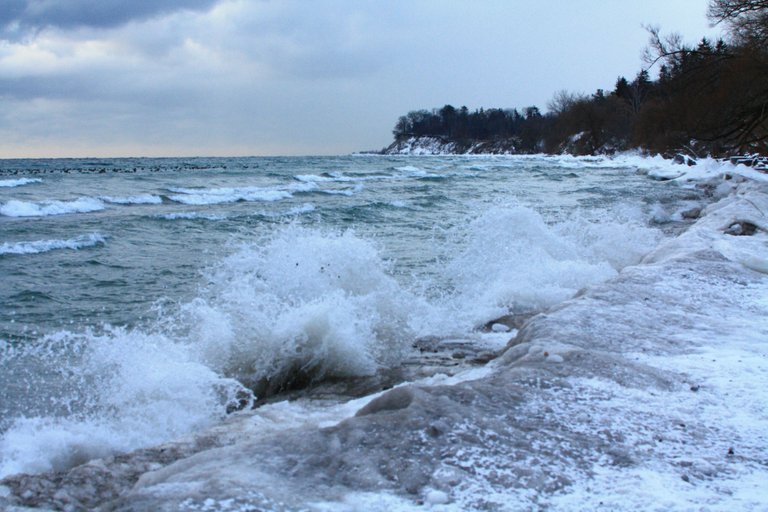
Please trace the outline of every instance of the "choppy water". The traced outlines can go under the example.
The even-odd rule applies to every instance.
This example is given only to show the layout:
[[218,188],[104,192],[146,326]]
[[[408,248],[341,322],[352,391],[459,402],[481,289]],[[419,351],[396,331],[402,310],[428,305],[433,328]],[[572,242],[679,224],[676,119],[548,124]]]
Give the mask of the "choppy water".
[[102,454],[159,443],[210,425],[260,383],[285,379],[300,371],[314,378],[362,376],[396,364],[411,352],[414,338],[464,336],[504,313],[538,310],[565,300],[581,288],[607,279],[639,259],[678,225],[679,213],[699,200],[697,192],[649,179],[642,171],[648,163],[640,158],[502,157],[408,157],[350,156],[307,158],[36,160],[0,161],[0,394],[0,474],[61,468]]

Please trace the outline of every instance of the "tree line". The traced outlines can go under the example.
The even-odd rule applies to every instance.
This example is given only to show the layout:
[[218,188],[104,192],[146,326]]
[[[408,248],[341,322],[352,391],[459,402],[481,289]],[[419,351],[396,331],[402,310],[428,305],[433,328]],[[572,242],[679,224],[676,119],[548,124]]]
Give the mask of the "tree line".
[[[636,148],[667,155],[683,151],[695,155],[725,156],[740,153],[768,154],[768,0],[711,0],[707,15],[713,23],[724,27],[725,37],[716,41],[702,40],[694,46],[685,45],[679,35],[662,36],[657,28],[649,28],[650,42],[644,59],[648,67],[630,79],[619,77],[611,90],[600,89],[589,96],[561,91],[554,95],[544,115],[534,106],[521,109],[479,109],[472,111],[447,105],[439,109],[413,111],[399,118],[393,132],[396,139],[429,136],[452,141],[503,141],[509,149],[521,153],[561,153],[587,154],[606,153]],[[658,65],[658,78],[651,79],[648,69]]]

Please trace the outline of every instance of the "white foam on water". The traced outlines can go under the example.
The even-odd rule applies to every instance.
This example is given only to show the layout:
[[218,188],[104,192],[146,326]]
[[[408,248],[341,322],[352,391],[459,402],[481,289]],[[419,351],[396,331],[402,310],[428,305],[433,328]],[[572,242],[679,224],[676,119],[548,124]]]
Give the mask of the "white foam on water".
[[397,179],[397,176],[387,175],[376,175],[354,176],[349,176],[343,173],[337,172],[333,172],[322,175],[307,174],[294,176],[294,179],[307,184],[326,183],[332,183],[336,182],[341,183],[356,182],[377,181]]
[[258,212],[258,215],[269,218],[274,218],[278,219],[288,217],[295,217],[314,212],[316,210],[316,206],[311,203],[305,203],[291,208],[286,211],[266,211],[266,210]]
[[[400,171],[403,177],[414,178],[418,179],[423,178],[444,178],[448,176],[446,174],[432,173],[414,166],[404,166],[402,167],[397,167],[396,170]],[[470,173],[465,175],[471,175]]]
[[227,218],[225,215],[214,214],[210,214],[199,212],[178,212],[159,215],[155,217],[165,220],[195,220],[199,219],[215,221],[223,220]]
[[625,266],[638,263],[643,256],[655,247],[661,238],[660,231],[644,226],[640,212],[606,213],[604,218],[597,219],[576,215],[565,221],[549,223],[537,212],[524,206],[500,207],[492,208],[475,218],[464,231],[466,239],[461,252],[449,258],[443,272],[454,287],[454,295],[447,298],[444,304],[455,312],[444,318],[453,318],[459,328],[465,329],[470,325],[477,326],[511,311],[521,312],[542,309],[556,304],[571,297],[583,288],[609,279]]
[[79,236],[71,239],[61,240],[44,240],[17,242],[14,243],[6,242],[0,245],[0,255],[9,254],[38,254],[60,249],[68,249],[75,250],[94,246],[105,243],[105,239],[102,235],[95,233]]
[[262,379],[277,380],[286,378],[293,372],[306,372],[314,378],[370,375],[378,368],[397,363],[413,336],[410,326],[410,316],[418,299],[400,287],[374,245],[350,232],[326,232],[288,225],[253,244],[246,245],[215,268],[209,275],[210,285],[204,296],[183,307],[184,324],[197,326],[191,335],[206,354],[207,361],[218,371],[252,382]]
[[196,189],[180,188],[175,188],[171,190],[177,194],[168,196],[170,200],[183,204],[199,206],[204,205],[210,205],[243,201],[277,201],[292,197],[292,193],[285,190],[256,187],[241,187],[237,188]]
[[[313,379],[370,375],[378,369],[399,363],[417,335],[465,332],[511,310],[546,307],[568,298],[581,288],[614,276],[619,268],[634,263],[660,239],[657,231],[643,226],[633,212],[610,213],[601,218],[574,217],[564,222],[549,222],[534,210],[519,206],[495,206],[458,227],[449,250],[459,250],[434,264],[451,289],[432,303],[398,283],[376,244],[351,232],[314,229],[289,224],[241,246],[206,272],[207,285],[190,301],[152,327],[141,330],[107,329],[104,334],[66,332],[27,344],[49,368],[29,376],[30,394],[43,400],[56,393],[65,413],[16,418],[0,440],[0,475],[62,469],[94,457],[161,443],[213,424],[222,417],[242,385],[287,381],[299,373]],[[42,357],[52,345],[74,360],[63,362],[61,357]],[[208,189],[210,199],[232,197],[228,189]],[[178,189],[179,195],[201,194],[199,189]],[[59,387],[56,377],[67,381]]]
[[295,175],[293,178],[301,182],[308,183],[322,183],[327,182],[350,181],[341,177],[335,177],[331,174],[323,176],[319,175],[309,174],[304,175]]
[[295,216],[313,212],[316,210],[316,206],[311,203],[305,203],[295,207],[280,215],[291,216]]
[[123,197],[111,196],[102,196],[100,199],[108,203],[125,205],[138,204],[162,204],[162,198],[156,195],[148,194],[139,194],[141,195]]
[[10,188],[22,186],[34,183],[41,183],[43,180],[36,178],[19,178],[17,179],[4,179],[0,180],[0,187],[5,187]]
[[319,190],[319,192],[330,195],[335,195],[352,196],[357,193],[363,190],[363,186],[359,184],[352,188],[338,189],[325,189]]
[[[24,377],[26,385],[29,391],[47,399],[59,411],[59,415],[17,417],[0,439],[0,477],[18,473],[63,470],[97,457],[165,442],[208,426],[225,415],[227,406],[234,403],[242,387],[234,380],[218,375],[201,361],[193,346],[176,341],[165,335],[111,328],[103,334],[63,332],[48,336],[27,347],[2,353],[4,363],[19,357],[37,360],[37,371]],[[42,378],[46,374],[56,375],[59,380],[53,383]],[[64,372],[61,368],[62,360],[70,363]]]
[[57,215],[76,213],[88,213],[103,210],[105,207],[103,202],[97,198],[89,197],[84,197],[70,201],[61,201],[51,200],[36,202],[31,202],[16,200],[10,200],[0,206],[0,215],[12,217],[33,217]]
[[297,373],[313,378],[363,376],[400,361],[414,336],[409,323],[420,301],[397,284],[374,244],[347,232],[326,232],[289,225],[246,245],[211,269],[207,276],[209,283],[197,298],[181,306],[177,312],[164,315],[154,327],[132,330],[106,326],[103,334],[87,332],[63,332],[24,344],[22,348],[3,347],[0,358],[10,368],[22,368],[26,396],[45,400],[44,415],[5,417],[11,424],[0,439],[0,477],[16,473],[62,470],[98,457],[166,442],[213,425],[246,393],[243,384],[289,381]]

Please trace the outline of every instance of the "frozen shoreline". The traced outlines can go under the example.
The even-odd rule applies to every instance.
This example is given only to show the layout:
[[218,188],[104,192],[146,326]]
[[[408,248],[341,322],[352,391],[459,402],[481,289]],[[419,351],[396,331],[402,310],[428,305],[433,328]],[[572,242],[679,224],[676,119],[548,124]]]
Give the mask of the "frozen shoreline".
[[[44,507],[102,507],[106,510],[245,510],[247,505],[268,509],[397,510],[423,509],[423,503],[435,510],[497,509],[524,510],[532,508],[630,510],[707,508],[762,509],[768,504],[762,485],[768,474],[763,448],[768,444],[768,414],[765,409],[768,380],[768,274],[765,256],[768,245],[768,185],[756,174],[725,198],[705,208],[700,219],[682,235],[661,244],[638,265],[533,319],[523,328],[506,353],[485,371],[476,370],[463,382],[433,380],[427,384],[402,386],[368,403],[369,398],[318,410],[316,415],[283,402],[232,416],[226,423],[195,439],[88,463],[63,473],[12,478],[0,487],[0,505],[21,504]],[[678,179],[713,179],[724,170],[713,165],[703,169],[680,168]],[[734,186],[734,179],[720,181],[721,194]],[[751,236],[736,236],[736,225],[747,231],[756,228]]]

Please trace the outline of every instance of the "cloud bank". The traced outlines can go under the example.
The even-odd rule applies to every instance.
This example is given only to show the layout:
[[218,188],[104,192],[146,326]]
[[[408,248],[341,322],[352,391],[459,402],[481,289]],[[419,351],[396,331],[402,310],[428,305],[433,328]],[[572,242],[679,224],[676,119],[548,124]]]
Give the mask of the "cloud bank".
[[407,1],[191,0],[6,0],[0,15],[0,156],[329,154],[379,148],[387,144],[396,118],[409,110],[444,105],[523,107],[534,104],[544,107],[554,91],[565,88],[586,92],[612,87],[618,74],[634,74],[640,67],[639,55],[647,37],[640,24],[658,22],[671,28],[698,16],[698,24],[688,29],[696,39],[706,31],[706,0],[626,2],[617,7],[598,0],[552,5],[530,0],[451,3],[434,0]]
[[85,27],[110,28],[122,25],[132,21],[138,21],[182,10],[208,10],[219,0],[45,0],[5,0],[3,8],[0,12],[0,24],[6,37],[50,27],[67,28]]

